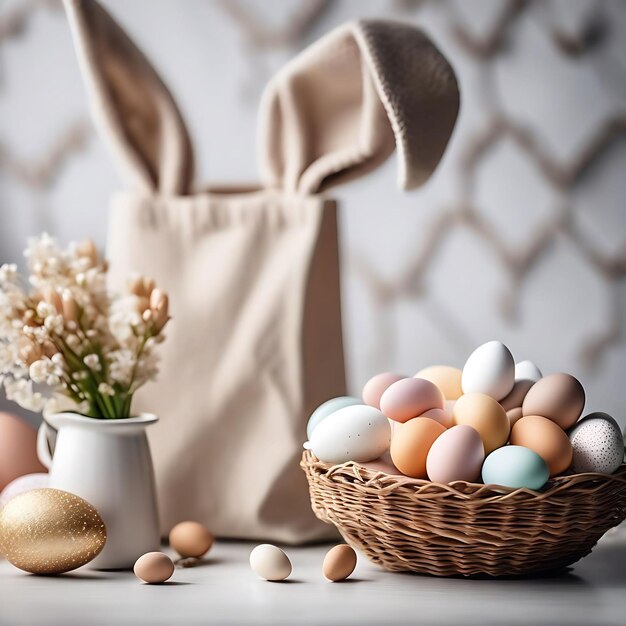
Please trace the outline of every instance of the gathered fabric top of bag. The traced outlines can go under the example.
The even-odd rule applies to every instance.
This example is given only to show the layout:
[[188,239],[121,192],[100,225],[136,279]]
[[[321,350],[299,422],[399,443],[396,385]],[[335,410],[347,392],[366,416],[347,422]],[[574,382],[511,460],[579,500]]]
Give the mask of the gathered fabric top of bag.
[[[382,163],[398,148],[398,186],[408,190],[423,184],[433,172],[443,154],[455,124],[459,106],[459,94],[453,69],[425,34],[414,25],[382,20],[361,20],[338,27],[290,61],[267,85],[260,104],[258,131],[259,167],[263,186],[301,194],[314,194],[337,184],[364,175]],[[93,118],[115,157],[129,188],[149,194],[186,195],[194,192],[192,144],[185,123],[172,96],[146,58],[105,10],[93,0],[65,0],[81,69],[87,85]]]

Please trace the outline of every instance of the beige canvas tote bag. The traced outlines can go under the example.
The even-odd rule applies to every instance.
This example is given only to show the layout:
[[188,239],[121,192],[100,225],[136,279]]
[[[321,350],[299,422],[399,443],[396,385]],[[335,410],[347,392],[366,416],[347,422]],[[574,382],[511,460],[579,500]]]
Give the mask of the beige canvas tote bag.
[[420,30],[401,24],[373,21],[353,23],[337,29],[294,59],[271,81],[262,98],[259,125],[259,156],[263,182],[258,188],[202,191],[193,186],[193,155],[188,132],[174,100],[150,64],[105,10],[92,0],[66,0],[66,7],[95,122],[125,176],[128,190],[112,198],[108,252],[114,286],[121,286],[132,272],[151,276],[170,296],[172,319],[163,345],[160,378],[137,397],[135,409],[156,412],[161,419],[150,433],[157,483],[163,534],[182,519],[202,521],[218,536],[263,539],[294,543],[323,539],[334,532],[312,515],[305,478],[299,466],[308,414],[322,401],[345,393],[340,300],[336,205],[319,192],[338,183],[366,173],[398,149],[400,187],[408,189],[424,183],[438,163],[454,126],[459,100],[454,74],[444,58]]

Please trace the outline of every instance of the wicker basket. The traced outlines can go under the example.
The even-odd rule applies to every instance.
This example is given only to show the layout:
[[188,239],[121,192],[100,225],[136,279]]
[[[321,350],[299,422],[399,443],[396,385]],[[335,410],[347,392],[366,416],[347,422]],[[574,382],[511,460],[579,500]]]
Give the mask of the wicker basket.
[[300,463],[308,478],[313,510],[320,519],[336,526],[347,542],[374,562],[391,571],[409,571],[440,576],[502,576],[521,575],[555,569],[572,564],[589,553],[603,534],[626,519],[626,463],[612,475],[590,473],[557,477],[541,492],[462,482],[446,485],[378,472],[351,462],[333,466],[319,461],[308,450]]

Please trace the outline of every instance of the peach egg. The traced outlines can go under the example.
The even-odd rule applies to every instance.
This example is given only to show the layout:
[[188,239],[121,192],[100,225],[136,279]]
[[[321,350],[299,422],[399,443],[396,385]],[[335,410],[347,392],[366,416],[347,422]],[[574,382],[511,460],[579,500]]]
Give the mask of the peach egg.
[[491,397],[479,392],[471,392],[460,397],[456,402],[453,410],[455,424],[464,424],[472,427],[477,430],[483,442],[485,450],[485,455],[507,443],[510,431],[509,419],[501,405]]
[[421,370],[413,377],[428,380],[435,384],[442,392],[446,400],[457,400],[463,393],[461,385],[462,370],[454,367],[441,365],[434,365]]
[[396,467],[404,474],[411,477],[423,479],[427,478],[426,463],[429,450],[437,438],[446,431],[444,426],[432,419],[423,417],[417,417],[397,427],[392,440],[390,450],[391,459]]
[[554,476],[563,472],[569,467],[572,461],[573,453],[572,446],[566,433],[553,421],[542,416],[523,416],[512,427],[510,442],[513,445],[523,446],[536,452],[547,464],[550,472],[550,476]]

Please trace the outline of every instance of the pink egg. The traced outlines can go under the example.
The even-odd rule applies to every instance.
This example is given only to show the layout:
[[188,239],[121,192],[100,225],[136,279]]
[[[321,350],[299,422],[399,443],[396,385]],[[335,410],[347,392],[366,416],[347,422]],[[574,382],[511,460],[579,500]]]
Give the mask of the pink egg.
[[380,399],[380,409],[388,418],[400,422],[405,422],[415,417],[420,416],[430,409],[443,409],[445,401],[443,394],[436,385],[424,379],[414,378],[406,378],[393,383],[385,390]]
[[457,481],[475,482],[479,477],[484,459],[484,447],[479,433],[472,426],[462,425],[457,425],[447,430],[436,439],[429,451],[426,465],[428,477],[431,481],[445,484]]
[[36,445],[37,431],[31,426],[13,414],[0,412],[0,490],[19,476],[32,473],[42,473],[46,471],[37,458]]
[[6,486],[0,493],[0,509],[10,500],[16,496],[31,490],[48,487],[49,483],[49,475],[46,473],[34,473],[21,476],[15,479]]
[[451,414],[447,410],[443,409],[434,408],[427,411],[420,416],[425,417],[433,419],[441,424],[446,428],[450,428],[453,424],[453,419]]
[[407,377],[393,373],[386,372],[375,375],[365,385],[362,392],[362,397],[365,404],[380,409],[380,403],[381,397],[388,387],[394,383]]

